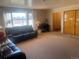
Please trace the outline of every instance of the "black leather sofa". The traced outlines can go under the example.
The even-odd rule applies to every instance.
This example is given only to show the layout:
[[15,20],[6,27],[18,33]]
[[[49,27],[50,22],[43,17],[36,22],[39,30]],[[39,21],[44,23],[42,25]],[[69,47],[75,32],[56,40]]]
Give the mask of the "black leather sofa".
[[10,28],[6,28],[6,33],[8,38],[11,39],[12,42],[15,43],[15,44],[25,40],[30,39],[36,37],[37,37],[37,31],[34,31],[32,27],[33,26],[24,26],[20,27],[16,27]]
[[[21,51],[18,47],[15,46],[15,44],[13,44],[9,39],[7,44],[2,46],[0,49],[0,59],[26,59],[26,57],[25,53]],[[7,48],[4,48],[5,47]]]

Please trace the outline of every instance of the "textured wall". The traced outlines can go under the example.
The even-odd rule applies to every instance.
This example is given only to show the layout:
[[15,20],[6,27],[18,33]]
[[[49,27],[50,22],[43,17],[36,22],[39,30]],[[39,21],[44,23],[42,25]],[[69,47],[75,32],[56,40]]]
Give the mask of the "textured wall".
[[46,18],[48,21],[48,10],[46,9],[35,9],[33,10],[35,22],[35,27],[37,27],[40,23],[45,22]]

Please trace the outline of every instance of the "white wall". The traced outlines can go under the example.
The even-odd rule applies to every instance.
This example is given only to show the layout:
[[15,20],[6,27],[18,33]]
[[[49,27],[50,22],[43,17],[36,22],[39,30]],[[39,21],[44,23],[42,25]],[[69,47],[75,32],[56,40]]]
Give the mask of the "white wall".
[[48,19],[50,27],[50,30],[53,31],[53,21],[52,14],[53,12],[51,8],[48,12]]
[[56,8],[50,10],[49,21],[51,26],[51,30],[53,30],[53,23],[52,25],[53,21],[51,20],[53,20],[52,15],[51,17],[52,13],[57,12],[61,12],[61,33],[63,33],[63,15],[64,11],[71,10],[75,10],[79,9],[79,4],[75,5],[67,6],[64,7]]

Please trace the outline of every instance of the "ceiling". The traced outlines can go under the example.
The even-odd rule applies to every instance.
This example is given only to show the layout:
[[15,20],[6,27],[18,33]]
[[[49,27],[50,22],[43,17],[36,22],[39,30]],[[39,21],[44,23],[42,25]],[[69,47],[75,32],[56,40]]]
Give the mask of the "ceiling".
[[33,9],[31,8],[36,9],[47,9],[61,7],[71,5],[79,4],[79,0],[0,0],[0,6],[11,7],[19,7],[26,8],[30,8]]

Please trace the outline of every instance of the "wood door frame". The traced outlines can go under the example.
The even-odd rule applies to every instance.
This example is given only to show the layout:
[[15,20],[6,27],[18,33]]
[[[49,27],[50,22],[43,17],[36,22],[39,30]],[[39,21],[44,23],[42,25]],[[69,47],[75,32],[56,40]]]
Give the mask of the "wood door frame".
[[[75,19],[77,19],[76,16],[77,15],[76,12],[79,11],[79,9],[78,9],[76,10],[75,11]],[[76,31],[77,27],[76,29],[76,21],[78,20],[75,20],[75,31]],[[75,35],[77,35],[76,32],[75,32]]]

